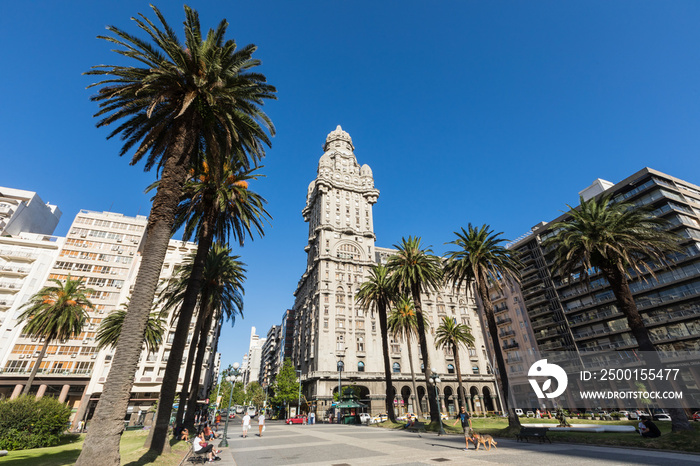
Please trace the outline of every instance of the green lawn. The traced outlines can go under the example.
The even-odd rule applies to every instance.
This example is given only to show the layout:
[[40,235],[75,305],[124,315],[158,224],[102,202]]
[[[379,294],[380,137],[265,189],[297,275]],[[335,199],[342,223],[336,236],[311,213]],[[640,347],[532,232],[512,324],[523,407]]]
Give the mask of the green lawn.
[[[661,437],[654,439],[643,438],[635,432],[625,433],[593,433],[571,432],[550,432],[546,435],[554,442],[604,445],[694,452],[700,452],[700,423],[691,423],[695,430],[689,432],[671,433],[671,421],[655,421],[662,433]],[[502,418],[472,418],[472,426],[478,433],[486,433],[499,437],[514,438],[515,434],[507,429],[507,420]],[[637,426],[638,421],[597,421],[573,419],[568,419],[571,424],[623,425]],[[459,421],[454,427],[455,419],[443,421],[443,427],[448,434],[463,434]],[[555,427],[559,421],[546,419],[520,418],[521,424],[550,424]],[[392,423],[388,421],[373,425],[382,428],[402,429],[406,423]],[[426,426],[427,430],[436,431],[440,428],[436,423]]]
[[[52,447],[8,452],[7,456],[0,459],[3,466],[66,466],[74,464],[80,453],[85,435],[66,435],[60,445]],[[157,457],[150,455],[143,447],[148,432],[141,430],[128,431],[123,434],[120,447],[121,465],[132,466],[152,465],[157,466],[168,466],[179,463],[189,448],[188,443],[171,441],[171,452]]]

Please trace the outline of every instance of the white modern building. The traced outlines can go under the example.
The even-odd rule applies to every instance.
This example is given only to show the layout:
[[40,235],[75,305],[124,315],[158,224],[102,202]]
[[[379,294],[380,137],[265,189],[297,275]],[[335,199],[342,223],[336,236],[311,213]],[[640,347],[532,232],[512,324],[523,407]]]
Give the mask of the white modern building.
[[17,235],[21,233],[33,233],[45,235],[52,235],[62,214],[57,206],[46,203],[34,192],[4,187],[0,187],[0,235]]

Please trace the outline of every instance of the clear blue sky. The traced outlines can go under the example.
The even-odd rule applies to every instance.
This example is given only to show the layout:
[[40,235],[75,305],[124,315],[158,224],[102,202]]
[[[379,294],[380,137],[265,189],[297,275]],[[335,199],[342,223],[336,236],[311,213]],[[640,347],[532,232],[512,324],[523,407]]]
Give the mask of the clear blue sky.
[[[278,100],[265,108],[278,129],[262,170],[268,177],[250,186],[267,198],[274,223],[264,238],[247,244],[240,252],[249,266],[244,318],[225,328],[220,346],[224,364],[242,360],[253,324],[261,335],[293,304],[293,292],[304,267],[308,228],[301,216],[308,184],[314,178],[325,136],[339,124],[352,135],[359,164],[369,163],[381,194],[374,211],[377,245],[392,246],[403,236],[419,235],[440,254],[459,226],[487,223],[513,240],[541,220],[551,220],[597,177],[617,182],[646,165],[699,184],[700,110],[700,3],[687,1],[554,1],[522,2],[444,1],[326,1],[192,2],[207,29],[226,17],[230,23],[229,35],[241,44],[256,43],[262,71],[278,89]],[[156,176],[118,156],[119,141],[106,141],[107,129],[95,129],[95,104],[89,102],[91,77],[80,75],[93,65],[117,63],[108,43],[95,39],[109,23],[135,33],[130,17],[140,12],[152,15],[146,1],[4,2],[0,22],[2,102],[0,106],[0,185],[35,191],[65,212],[56,233],[63,236],[79,209],[110,210],[128,215],[147,214],[151,203],[143,190]],[[171,25],[181,32],[182,4],[158,2]]]

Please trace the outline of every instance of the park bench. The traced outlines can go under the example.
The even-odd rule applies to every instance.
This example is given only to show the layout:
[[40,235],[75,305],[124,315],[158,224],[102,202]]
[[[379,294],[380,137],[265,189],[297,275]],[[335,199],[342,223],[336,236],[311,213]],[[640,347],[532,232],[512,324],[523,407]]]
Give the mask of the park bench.
[[547,436],[548,427],[521,427],[520,432],[516,436],[518,441],[524,440],[528,442],[530,437],[539,439],[542,444],[546,439],[551,445],[551,440]]
[[412,426],[406,429],[410,432],[426,432],[425,426],[425,422],[415,421]]

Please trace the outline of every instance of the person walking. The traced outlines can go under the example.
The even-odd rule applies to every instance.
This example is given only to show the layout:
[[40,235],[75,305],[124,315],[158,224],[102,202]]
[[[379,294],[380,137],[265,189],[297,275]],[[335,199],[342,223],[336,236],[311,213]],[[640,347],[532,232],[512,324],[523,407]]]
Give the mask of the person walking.
[[309,415],[309,424],[312,425],[314,424],[315,420],[315,414],[314,412],[310,412]]
[[221,422],[221,414],[220,412],[216,414],[215,421],[215,430],[217,433]]
[[263,437],[262,436],[265,426],[265,415],[264,411],[261,411],[260,415],[258,417],[259,433],[259,437]]
[[470,415],[466,411],[465,406],[461,406],[461,411],[457,420],[453,425],[454,427],[459,420],[463,429],[465,440],[466,447],[465,451],[469,449],[469,443],[470,439],[476,446],[476,443],[472,436],[472,423]]
[[251,419],[249,414],[246,412],[242,420],[243,438],[246,438],[247,436],[248,431],[250,427],[250,423]]

